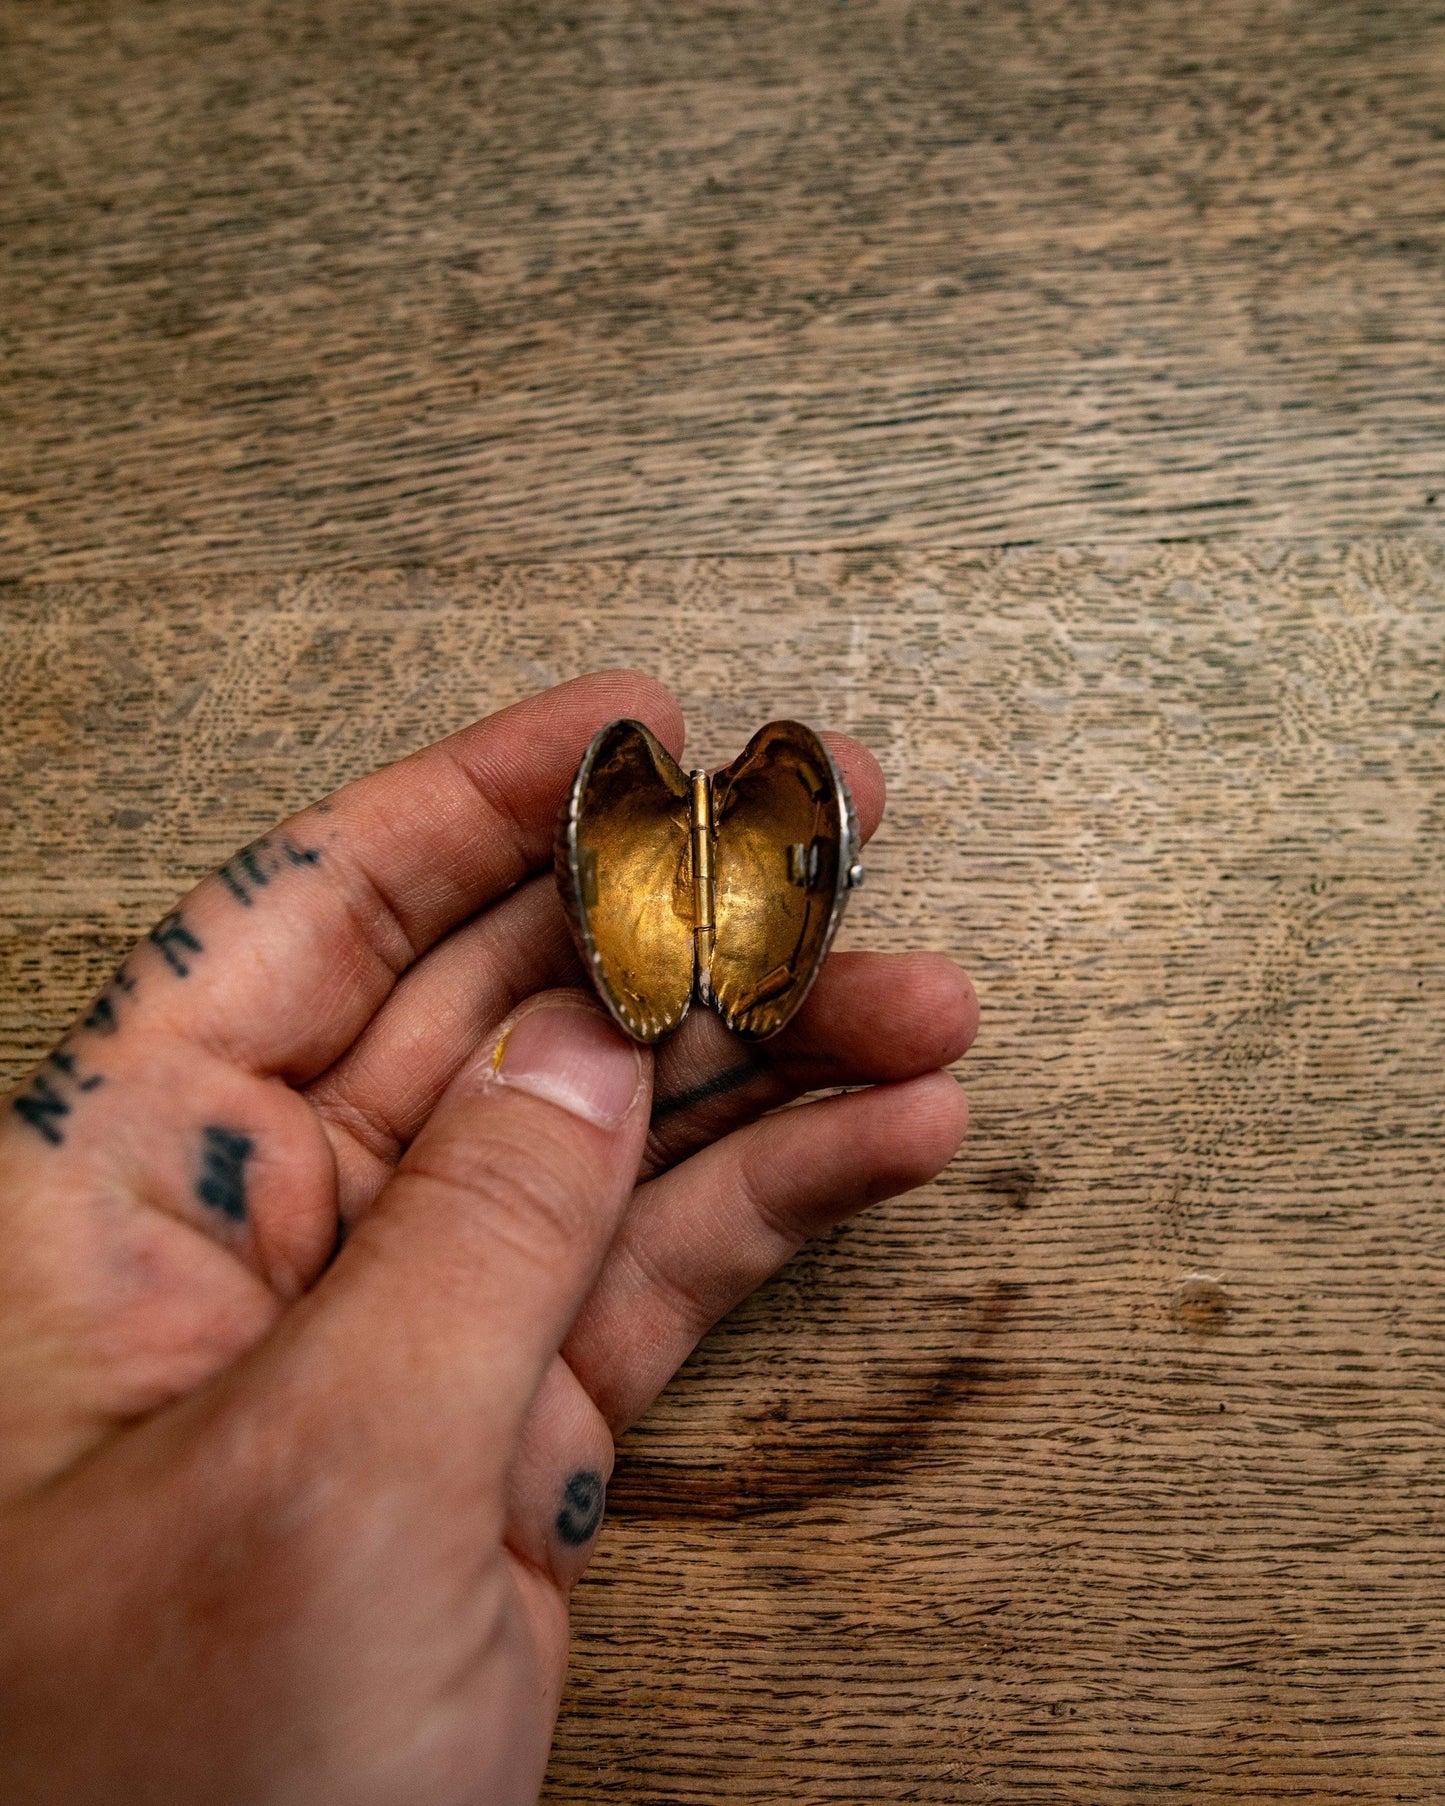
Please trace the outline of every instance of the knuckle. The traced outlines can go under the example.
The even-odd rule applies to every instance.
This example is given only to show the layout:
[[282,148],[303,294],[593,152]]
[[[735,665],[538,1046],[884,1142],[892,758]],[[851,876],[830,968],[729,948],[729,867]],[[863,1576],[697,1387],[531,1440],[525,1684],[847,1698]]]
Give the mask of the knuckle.
[[638,1293],[651,1301],[651,1307],[670,1327],[671,1339],[686,1338],[695,1341],[713,1325],[727,1306],[716,1277],[712,1293],[680,1268],[668,1266],[641,1237],[632,1236],[618,1246],[619,1256],[631,1266],[639,1281]]
[[765,1235],[778,1245],[778,1262],[794,1253],[807,1238],[797,1220],[798,1203],[797,1188],[788,1181],[786,1163],[777,1160],[772,1136],[765,1131],[772,1125],[759,1125],[741,1147],[735,1175],[737,1197],[744,1214]]
[[451,1140],[430,1146],[420,1144],[403,1162],[409,1178],[441,1187],[454,1194],[462,1209],[490,1234],[502,1236],[517,1250],[546,1256],[575,1242],[586,1231],[591,1213],[594,1184],[580,1164],[569,1159],[563,1147],[537,1139],[527,1145],[493,1136],[484,1141]]

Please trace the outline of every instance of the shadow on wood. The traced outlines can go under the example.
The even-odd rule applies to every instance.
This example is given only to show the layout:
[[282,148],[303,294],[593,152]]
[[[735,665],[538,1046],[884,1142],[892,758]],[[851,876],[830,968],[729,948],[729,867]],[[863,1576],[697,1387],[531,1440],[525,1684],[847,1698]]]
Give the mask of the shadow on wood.
[[1000,1361],[990,1353],[1025,1287],[1002,1281],[989,1287],[976,1301],[952,1297],[935,1301],[940,1327],[950,1325],[967,1351],[924,1366],[916,1362],[890,1363],[885,1371],[869,1374],[866,1392],[780,1393],[740,1406],[731,1423],[738,1440],[713,1463],[661,1459],[648,1453],[630,1459],[625,1441],[608,1494],[608,1513],[614,1517],[728,1519],[800,1510],[830,1497],[887,1484],[922,1453],[941,1425],[959,1420],[991,1394],[1016,1393],[1032,1383],[1032,1373],[1018,1363]]

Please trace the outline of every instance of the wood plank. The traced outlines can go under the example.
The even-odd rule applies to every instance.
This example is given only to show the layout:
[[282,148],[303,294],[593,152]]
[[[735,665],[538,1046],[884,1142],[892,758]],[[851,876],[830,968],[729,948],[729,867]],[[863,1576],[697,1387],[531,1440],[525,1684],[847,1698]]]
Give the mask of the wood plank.
[[0,439],[0,576],[162,569],[291,568],[509,556],[1075,541],[1432,530],[1444,509],[1445,16],[1433,1],[1296,0],[1025,0],[990,5],[941,0],[575,0],[564,7],[509,0],[318,0],[299,9],[246,0],[69,1],[0,10],[0,336],[6,416]]
[[1445,549],[1387,539],[1343,550],[1256,545],[626,561],[316,576],[56,584],[14,591],[0,634],[0,810],[0,1058],[12,1076],[52,1038],[128,941],[181,885],[288,806],[536,685],[603,662],[644,662],[679,689],[704,756],[723,757],[780,710],[852,727],[879,751],[894,798],[846,932],[853,944],[938,946],[977,974],[985,1026],[969,1067],[976,1126],[953,1171],[808,1251],[711,1339],[625,1448],[600,1557],[578,1597],[575,1661],[548,1802],[843,1802],[1438,1801],[1445,1768],[1445,1420],[1440,1401],[1445,1228],[1439,1207],[1440,1076],[1445,1055]]

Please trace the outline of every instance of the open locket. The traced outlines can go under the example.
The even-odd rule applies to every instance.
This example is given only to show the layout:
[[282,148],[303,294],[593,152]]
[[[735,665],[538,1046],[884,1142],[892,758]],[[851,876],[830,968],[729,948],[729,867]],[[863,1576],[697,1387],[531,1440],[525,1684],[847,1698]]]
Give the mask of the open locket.
[[738,759],[715,774],[683,770],[644,724],[624,718],[599,730],[583,758],[559,823],[556,856],[558,886],[579,948],[608,1011],[634,1040],[656,1042],[678,1027],[694,998],[715,1008],[729,1029],[754,1041],[776,1034],[794,1014],[817,976],[852,889],[863,880],[856,820],[846,785],[818,735],[798,722],[774,721],[759,729]]

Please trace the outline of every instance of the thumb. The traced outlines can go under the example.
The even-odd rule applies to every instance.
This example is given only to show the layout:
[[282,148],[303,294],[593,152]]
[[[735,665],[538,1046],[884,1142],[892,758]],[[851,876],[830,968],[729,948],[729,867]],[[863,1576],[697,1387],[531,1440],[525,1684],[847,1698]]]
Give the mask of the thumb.
[[531,998],[457,1076],[327,1276],[287,1323],[278,1350],[288,1392],[324,1403],[330,1451],[397,1473],[415,1458],[436,1478],[439,1466],[458,1462],[464,1482],[487,1481],[505,1467],[536,1389],[590,1288],[635,1184],[649,1118],[652,1072],[651,1052],[628,1041],[594,1003],[578,992],[557,991]]

